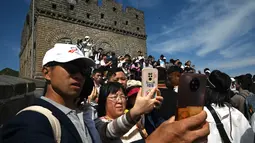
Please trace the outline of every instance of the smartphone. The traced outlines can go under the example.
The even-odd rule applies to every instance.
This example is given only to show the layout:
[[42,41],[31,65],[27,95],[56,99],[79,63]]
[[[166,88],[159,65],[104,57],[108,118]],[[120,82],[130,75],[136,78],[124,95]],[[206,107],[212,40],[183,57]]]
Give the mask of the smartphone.
[[202,74],[186,73],[185,73],[181,75],[180,79],[180,83],[178,89],[177,105],[176,118],[174,119],[179,120],[184,119],[194,115],[198,114],[203,110],[205,99],[206,82],[207,80],[206,76]]
[[[142,73],[142,93],[144,96],[148,95],[151,90],[155,87],[158,86],[158,70],[155,68],[143,68]],[[156,97],[157,93],[155,93],[154,98]]]

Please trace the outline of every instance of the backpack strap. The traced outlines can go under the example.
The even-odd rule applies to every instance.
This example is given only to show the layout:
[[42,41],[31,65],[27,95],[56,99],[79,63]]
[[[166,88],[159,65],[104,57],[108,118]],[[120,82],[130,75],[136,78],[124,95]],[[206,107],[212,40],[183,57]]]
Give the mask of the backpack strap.
[[206,105],[206,106],[211,113],[216,123],[217,128],[224,143],[231,143],[229,138],[224,128],[224,126],[220,120],[216,112],[211,105]]
[[46,118],[47,116],[48,121],[49,121],[53,131],[54,137],[56,141],[56,143],[60,143],[61,141],[61,128],[59,120],[54,116],[50,110],[41,106],[30,106],[18,112],[17,115],[22,112],[25,111],[32,111],[37,112],[43,114]]

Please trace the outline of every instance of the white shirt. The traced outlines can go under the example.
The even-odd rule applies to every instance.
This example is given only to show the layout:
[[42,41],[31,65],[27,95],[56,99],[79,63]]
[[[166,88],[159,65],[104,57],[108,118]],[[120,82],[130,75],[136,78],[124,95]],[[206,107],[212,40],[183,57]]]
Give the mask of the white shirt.
[[100,57],[100,53],[97,53],[95,56],[94,61],[95,59],[95,62],[97,65],[100,64],[100,60],[99,62]]
[[165,62],[163,60],[159,60],[160,64],[160,68],[161,67],[165,68]]
[[[212,106],[215,110],[216,111],[219,118],[224,126],[224,128],[231,142],[232,143],[253,143],[254,137],[254,132],[253,132],[249,123],[242,113],[236,109],[234,107],[230,108],[231,116],[231,123],[230,120],[229,107],[225,106],[226,107],[216,107],[215,104],[212,104]],[[222,143],[221,137],[217,128],[216,125],[215,121],[209,110],[205,107],[204,109],[207,113],[207,118],[206,120],[209,124],[210,129],[210,133],[208,137],[208,143]],[[231,128],[232,126],[232,130],[231,132]]]
[[122,66],[125,61],[123,60],[118,63],[118,67],[122,67]]
[[251,125],[254,133],[255,131],[255,115],[254,113],[251,117],[250,122],[251,120]]
[[106,64],[104,60],[101,60],[100,64],[101,66],[105,66]]
[[138,58],[137,56],[138,60],[145,59],[144,56],[138,56]]
[[101,84],[97,85],[95,81],[94,80],[94,85],[96,88],[98,95],[100,92]]

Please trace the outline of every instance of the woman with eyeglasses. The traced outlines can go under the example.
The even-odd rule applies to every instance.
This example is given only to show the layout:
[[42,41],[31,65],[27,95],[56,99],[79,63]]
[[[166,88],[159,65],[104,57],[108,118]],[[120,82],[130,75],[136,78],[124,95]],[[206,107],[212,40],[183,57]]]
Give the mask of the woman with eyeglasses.
[[[127,95],[124,88],[120,83],[116,82],[110,82],[106,84],[100,89],[100,92],[98,102],[98,117],[99,115],[101,121],[103,122],[107,122],[107,123],[111,122],[115,119],[120,117],[120,116],[124,115],[126,109],[127,99]],[[121,138],[117,138],[112,140],[107,140],[102,139],[102,142],[121,143],[128,143],[139,140],[143,139],[143,135],[141,131],[137,125],[134,126],[129,128],[131,129],[125,133]],[[124,127],[123,125],[123,130],[125,130]],[[118,123],[121,124],[123,123]]]

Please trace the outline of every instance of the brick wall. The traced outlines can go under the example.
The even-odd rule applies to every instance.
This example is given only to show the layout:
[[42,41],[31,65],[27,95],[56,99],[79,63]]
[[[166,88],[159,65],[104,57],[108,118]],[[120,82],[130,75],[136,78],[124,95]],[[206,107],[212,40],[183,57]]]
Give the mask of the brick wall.
[[[97,48],[101,47],[108,51],[114,51],[118,55],[129,54],[134,57],[139,49],[145,53],[146,53],[146,39],[144,19],[144,14],[143,12],[130,7],[123,10],[122,6],[111,0],[103,0],[102,6],[97,6],[97,0],[81,0],[74,6],[72,10],[66,0],[35,0],[36,13],[35,11],[36,18],[35,29],[35,45],[36,49],[35,54],[35,66],[34,75],[40,75],[43,56],[48,49],[54,46],[57,41],[62,38],[70,38],[75,44],[78,38],[79,39],[89,36],[92,38]],[[30,77],[31,61],[30,51],[32,47],[31,44],[31,30],[27,30],[29,26],[25,22],[22,37],[22,41],[20,57],[20,75],[26,77]],[[54,4],[57,8],[52,8]]]

